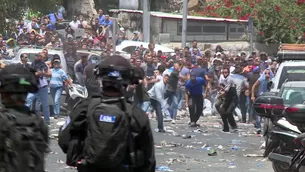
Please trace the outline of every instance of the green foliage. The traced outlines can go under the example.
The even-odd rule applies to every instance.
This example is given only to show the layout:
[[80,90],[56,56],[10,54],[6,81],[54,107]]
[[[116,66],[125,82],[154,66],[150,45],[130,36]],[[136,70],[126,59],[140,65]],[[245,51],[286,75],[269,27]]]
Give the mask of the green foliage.
[[55,10],[56,6],[55,6],[58,2],[63,0],[1,0],[0,11],[0,33],[5,29],[9,29],[7,28],[11,26],[9,25],[14,25],[14,21],[17,20],[21,19],[25,15],[26,11],[30,10],[32,14],[37,15],[40,13],[43,14],[48,14],[48,12],[53,11]]
[[253,19],[254,25],[257,31],[256,32],[260,42],[271,43],[276,43],[280,42],[287,43],[295,43],[299,37],[304,37],[305,25],[305,17],[304,13],[305,7],[305,0],[239,0],[216,0],[213,2],[208,3],[205,7],[192,14],[195,15],[213,17],[229,18],[236,19],[246,20],[250,17],[254,18]]

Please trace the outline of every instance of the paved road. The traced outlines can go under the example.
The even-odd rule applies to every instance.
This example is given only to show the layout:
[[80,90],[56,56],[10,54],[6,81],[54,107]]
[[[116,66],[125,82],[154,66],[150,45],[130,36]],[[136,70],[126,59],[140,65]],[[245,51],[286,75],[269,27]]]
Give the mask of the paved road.
[[[226,134],[220,132],[221,128],[220,129],[219,119],[214,117],[204,117],[200,119],[201,128],[190,128],[186,125],[188,120],[187,118],[181,119],[174,125],[165,122],[166,129],[170,132],[163,134],[154,131],[155,147],[157,162],[157,166],[167,166],[175,172],[222,172],[226,171],[237,172],[273,172],[270,161],[261,157],[244,157],[248,154],[262,155],[263,150],[259,148],[262,143],[263,138],[256,135],[251,125],[239,125],[240,129],[237,133]],[[64,165],[65,157],[58,146],[56,139],[52,139],[51,144],[52,153],[47,156],[47,170],[54,172],[69,172],[76,171]],[[217,152],[217,156],[208,156],[209,151],[207,147],[213,147]],[[56,122],[64,120],[60,119],[53,122],[51,133],[56,133]],[[151,120],[152,128],[156,128],[156,124],[155,120]],[[232,140],[240,140],[233,144],[231,142]],[[238,150],[231,150],[235,145]],[[192,136],[186,139],[181,136]],[[194,132],[197,129],[202,130]]]

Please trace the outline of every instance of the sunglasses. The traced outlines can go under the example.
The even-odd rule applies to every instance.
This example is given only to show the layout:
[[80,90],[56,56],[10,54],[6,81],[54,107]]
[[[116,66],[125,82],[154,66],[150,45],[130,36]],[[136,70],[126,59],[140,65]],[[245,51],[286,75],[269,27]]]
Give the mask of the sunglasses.
[[266,72],[266,73],[264,74],[269,75],[271,74]]

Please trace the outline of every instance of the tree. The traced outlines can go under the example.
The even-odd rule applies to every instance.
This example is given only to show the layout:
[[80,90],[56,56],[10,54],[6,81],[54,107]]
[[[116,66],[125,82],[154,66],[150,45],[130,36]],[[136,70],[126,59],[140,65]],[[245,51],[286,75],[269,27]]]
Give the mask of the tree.
[[38,12],[38,11],[42,14],[47,14],[50,12],[55,10],[56,6],[57,3],[61,1],[62,0],[1,0],[0,11],[0,31],[4,31],[2,30],[7,29],[10,25],[14,25],[16,23],[13,21],[17,20],[22,19],[24,15],[27,10],[30,10],[34,12]]
[[207,3],[205,7],[192,14],[196,15],[212,17],[230,18],[237,19],[246,20],[250,17],[252,17],[254,25],[257,31],[256,33],[258,37],[260,42],[271,43],[276,43],[280,42],[287,43],[294,43],[301,37],[305,37],[305,17],[304,13],[305,7],[305,0],[289,0],[291,1],[283,0],[216,0],[213,2]]

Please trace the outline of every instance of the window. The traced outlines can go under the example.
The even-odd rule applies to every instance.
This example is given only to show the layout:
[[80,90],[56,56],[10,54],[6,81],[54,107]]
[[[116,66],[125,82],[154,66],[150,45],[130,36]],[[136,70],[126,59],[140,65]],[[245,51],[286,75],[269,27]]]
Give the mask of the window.
[[219,33],[223,34],[226,33],[226,27],[224,26],[203,26],[203,32],[206,33]]
[[[202,32],[202,26],[187,26],[187,33],[190,34],[201,34]],[[178,28],[178,34],[182,34],[182,24],[180,24]]]
[[245,28],[238,28],[237,31],[239,33],[244,33],[245,32]]
[[194,33],[201,33],[202,26],[188,26],[187,28],[187,32]]
[[299,104],[303,104],[304,102],[305,93],[305,89],[304,88],[292,87],[287,87],[282,90],[282,95],[281,97],[283,98],[285,106],[286,105]]
[[245,27],[238,25],[230,25],[229,32],[235,34],[240,34],[245,33]]
[[[211,23],[210,25],[206,25],[206,23],[202,23],[196,22],[198,23],[193,22],[189,22],[187,28],[187,34],[190,35],[210,34],[212,33],[219,34],[225,34],[227,28],[225,24],[223,25],[215,24]],[[182,34],[182,22],[178,23],[178,34]]]
[[137,48],[137,46],[128,46],[124,48],[123,47],[122,51],[132,54]]
[[286,80],[291,81],[305,81],[305,71],[304,66],[285,66],[284,68],[283,66],[282,72],[277,74],[280,74],[279,82],[278,87],[278,89],[280,89],[282,85]]
[[230,33],[236,33],[236,28],[230,28]]
[[[21,54],[26,54],[28,57],[28,62],[33,62],[35,59],[35,55],[36,57],[37,53],[23,53]],[[47,55],[48,61],[51,61],[53,59],[53,55],[55,54],[49,54]]]

